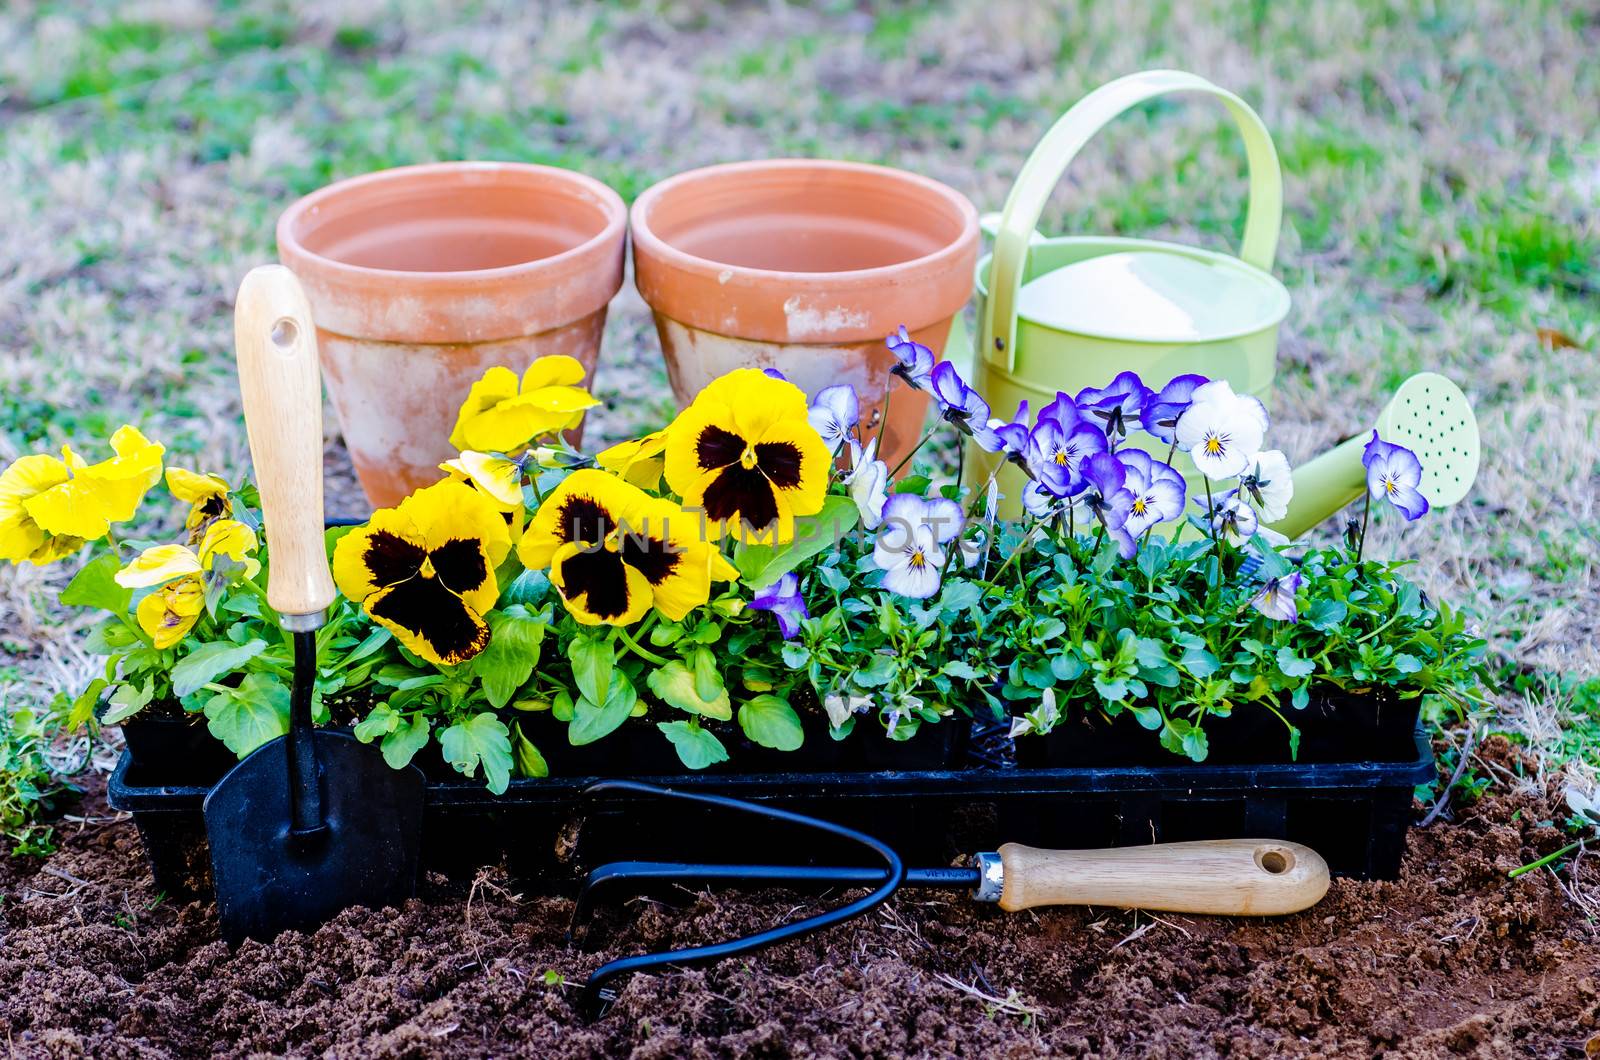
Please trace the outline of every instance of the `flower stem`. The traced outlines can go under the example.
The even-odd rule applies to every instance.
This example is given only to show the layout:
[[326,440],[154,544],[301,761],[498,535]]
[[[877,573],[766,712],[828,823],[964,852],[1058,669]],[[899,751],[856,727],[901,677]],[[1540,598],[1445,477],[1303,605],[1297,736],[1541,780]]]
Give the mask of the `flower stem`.
[[1216,556],[1217,566],[1215,584],[1208,577],[1208,589],[1220,590],[1223,560],[1209,475],[1202,479],[1205,485],[1207,504],[1207,520]]
[[881,455],[886,436],[891,399],[895,384],[895,377],[891,375],[886,384],[882,403],[880,409],[878,421],[876,425],[877,436],[879,440],[878,450]]
[[890,472],[888,478],[893,479],[908,464],[913,457],[934,434],[938,429],[937,425],[922,436],[916,444]]
[[1533,862],[1521,866],[1508,872],[1508,878],[1514,878],[1549,865],[1584,845],[1581,839],[1571,843],[1560,849]]
[[1364,543],[1369,521],[1371,504],[1371,491],[1367,490],[1365,498],[1362,521],[1356,552],[1355,560],[1358,565],[1361,561],[1364,548]]
[[668,665],[667,659],[644,648],[635,641],[623,627],[617,626],[615,629],[619,639],[636,655],[658,666]]

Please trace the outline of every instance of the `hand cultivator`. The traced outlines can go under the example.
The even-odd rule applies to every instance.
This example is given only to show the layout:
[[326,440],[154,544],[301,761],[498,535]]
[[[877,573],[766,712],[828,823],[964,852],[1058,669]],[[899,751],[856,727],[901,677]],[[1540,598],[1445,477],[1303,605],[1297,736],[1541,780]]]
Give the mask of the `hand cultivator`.
[[843,839],[883,862],[881,866],[822,866],[799,864],[722,864],[616,860],[591,871],[574,907],[569,939],[583,943],[599,901],[665,885],[821,888],[873,888],[868,894],[833,910],[752,935],[716,944],[619,958],[602,965],[586,981],[580,1004],[596,1016],[617,996],[610,983],[631,973],[668,967],[702,965],[741,955],[837,925],[870,912],[904,887],[969,891],[975,901],[996,904],[1008,913],[1048,905],[1098,905],[1217,915],[1278,916],[1301,911],[1319,902],[1329,887],[1328,866],[1321,856],[1305,845],[1274,840],[1237,839],[1151,845],[1108,850],[1045,850],[1014,844],[974,855],[965,867],[906,867],[891,846],[850,827],[740,799],[684,792],[633,781],[616,780],[593,785],[587,794],[628,793],[725,809]]

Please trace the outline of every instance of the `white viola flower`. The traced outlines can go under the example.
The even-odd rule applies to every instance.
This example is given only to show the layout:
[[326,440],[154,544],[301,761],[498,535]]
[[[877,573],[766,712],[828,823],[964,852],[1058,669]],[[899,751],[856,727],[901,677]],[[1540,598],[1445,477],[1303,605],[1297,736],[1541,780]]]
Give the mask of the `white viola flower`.
[[1012,738],[1036,732],[1042,734],[1050,732],[1061,718],[1056,701],[1055,689],[1051,688],[1041,692],[1040,705],[1036,710],[1020,716],[1014,717],[1008,735]]
[[1291,468],[1285,455],[1280,450],[1267,450],[1252,456],[1240,478],[1239,491],[1256,510],[1262,523],[1275,523],[1286,517],[1294,489]]
[[833,728],[839,728],[855,714],[863,713],[870,709],[873,701],[870,696],[858,695],[842,696],[836,693],[830,693],[824,697],[823,706]]
[[945,559],[944,545],[960,534],[963,516],[959,505],[947,499],[927,499],[908,492],[890,496],[883,509],[882,524],[873,553],[874,564],[884,572],[883,587],[895,594],[915,599],[927,599],[938,591]]
[[861,448],[854,435],[859,421],[859,399],[851,384],[837,384],[823,389],[816,394],[808,411],[809,421],[832,453],[838,453],[843,446],[848,445],[853,457]]
[[1191,455],[1197,467],[1213,481],[1231,478],[1243,473],[1251,460],[1260,450],[1268,423],[1266,410],[1258,398],[1236,394],[1225,380],[1214,380],[1195,389],[1189,406],[1178,419],[1175,430],[1178,447]]
[[854,466],[846,481],[850,494],[858,509],[862,524],[867,530],[876,530],[881,523],[883,510],[888,498],[887,489],[889,470],[883,461],[876,459],[878,438],[873,437],[864,448],[855,453]]

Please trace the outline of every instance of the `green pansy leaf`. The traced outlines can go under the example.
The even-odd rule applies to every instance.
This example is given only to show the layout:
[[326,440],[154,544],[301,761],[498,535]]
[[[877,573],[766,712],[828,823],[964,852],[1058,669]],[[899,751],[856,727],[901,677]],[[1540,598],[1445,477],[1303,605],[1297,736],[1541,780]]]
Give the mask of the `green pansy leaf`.
[[255,639],[242,644],[222,641],[201,644],[178,662],[170,672],[174,694],[180,698],[194,693],[219,677],[239,669],[267,648],[266,641]]
[[574,706],[572,720],[568,727],[568,738],[570,746],[582,746],[596,741],[608,735],[628,719],[637,701],[636,691],[625,675],[616,673],[612,678],[605,703],[598,706],[586,697],[581,697]]
[[504,707],[528,681],[538,660],[546,624],[518,603],[487,615],[492,637],[489,644],[472,662],[473,672],[479,676],[490,705],[496,708]]
[[673,745],[684,765],[691,770],[699,770],[728,759],[728,753],[719,739],[713,734],[703,729],[694,721],[658,722],[657,727]]
[[874,653],[870,658],[867,664],[852,675],[852,679],[856,685],[862,688],[872,688],[884,686],[893,679],[896,669],[896,660],[894,655]]
[[568,657],[573,667],[574,679],[581,695],[592,703],[604,703],[608,698],[614,666],[614,646],[608,637],[580,636],[574,639],[568,650]]
[[220,740],[241,759],[257,748],[288,731],[290,712],[290,689],[274,676],[262,673],[247,674],[239,687],[212,696],[206,703],[204,709],[210,733]]
[[391,768],[400,769],[409,765],[414,756],[426,746],[430,737],[430,726],[427,718],[420,713],[412,715],[409,721],[403,721],[391,732],[384,736],[380,745],[381,752],[386,762]]
[[71,580],[58,596],[61,602],[70,606],[98,608],[118,614],[127,612],[132,598],[132,591],[117,584],[113,578],[122,565],[116,555],[107,552],[85,565]]
[[392,709],[387,702],[376,704],[367,716],[353,726],[352,733],[359,742],[368,744],[395,731],[403,722],[402,715]]
[[1134,715],[1139,724],[1147,730],[1154,731],[1162,728],[1164,721],[1161,711],[1154,707],[1146,706],[1130,705],[1129,709]]
[[502,794],[508,786],[513,762],[512,748],[507,727],[493,713],[482,712],[467,720],[451,725],[440,734],[441,750],[446,760],[463,775],[473,777],[481,764],[488,789],[495,794]]
[[764,694],[755,697],[740,707],[738,714],[738,722],[745,735],[758,745],[786,752],[796,750],[802,745],[804,737],[801,719],[786,701],[774,695]]
[[1276,654],[1276,661],[1281,672],[1287,677],[1305,677],[1311,675],[1317,667],[1314,662],[1296,655],[1292,648],[1286,645],[1279,648]]
[[133,716],[149,704],[153,696],[154,686],[153,680],[148,680],[139,686],[130,682],[115,686],[108,700],[108,708],[101,719],[102,725],[117,725]]
[[1402,674],[1418,673],[1423,667],[1423,663],[1413,655],[1406,653],[1396,653],[1392,660],[1392,665],[1395,671]]
[[524,734],[519,724],[515,728],[514,751],[517,771],[520,776],[531,778],[543,778],[549,775],[548,764],[538,749]]
[[695,677],[684,663],[678,660],[673,660],[650,672],[645,681],[653,694],[671,706],[689,713],[701,715],[721,720],[729,720],[733,717],[730,698],[726,688],[719,688],[718,694],[709,700],[700,696]]
[[96,655],[110,655],[139,643],[139,635],[119,618],[109,618],[92,627],[84,643],[84,648],[88,653]]
[[92,718],[94,710],[98,706],[102,694],[109,685],[108,679],[96,677],[83,692],[73,700],[67,715],[66,724],[68,732],[76,732]]
[[700,699],[708,701],[715,700],[725,689],[716,664],[716,657],[709,649],[702,647],[696,649],[689,657],[693,672],[695,690]]
[[1330,632],[1340,626],[1348,615],[1349,607],[1345,602],[1334,599],[1323,599],[1315,602],[1307,609],[1302,619],[1309,627],[1321,632]]
[[794,540],[788,544],[778,546],[740,543],[735,549],[734,562],[747,589],[758,590],[767,587],[808,559],[835,545],[854,529],[859,519],[859,512],[852,498],[830,494],[824,500],[822,508],[814,515],[795,519]]
[[1061,651],[1052,658],[1050,663],[1051,671],[1058,681],[1064,683],[1073,681],[1082,675],[1085,670],[1084,664],[1073,651]]
[[968,663],[958,660],[951,660],[942,666],[941,673],[964,680],[974,680],[979,678],[979,672]]

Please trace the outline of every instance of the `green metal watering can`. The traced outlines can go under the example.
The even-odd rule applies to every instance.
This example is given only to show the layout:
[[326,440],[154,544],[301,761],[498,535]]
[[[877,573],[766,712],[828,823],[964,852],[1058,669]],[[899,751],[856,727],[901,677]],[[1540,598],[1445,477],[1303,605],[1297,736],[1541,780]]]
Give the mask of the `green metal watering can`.
[[[1278,326],[1289,310],[1289,293],[1270,273],[1281,223],[1282,189],[1278,157],[1262,120],[1239,97],[1191,73],[1156,69],[1113,80],[1080,100],[1055,123],[1024,163],[995,226],[993,251],[977,264],[978,334],[974,383],[1000,417],[1007,418],[1023,399],[1035,413],[1062,391],[1074,394],[1085,387],[1105,385],[1121,371],[1133,370],[1154,390],[1185,372],[1228,380],[1236,391],[1267,399],[1275,371]],[[1198,92],[1218,98],[1233,116],[1245,141],[1251,186],[1240,257],[1154,240],[1091,236],[1041,238],[1034,232],[1044,205],[1076,153],[1109,121],[1147,100],[1179,92]],[[1001,518],[1018,518],[1024,477],[1015,467],[1000,470]],[[982,487],[997,466],[998,458],[969,445],[967,483]],[[1200,475],[1181,453],[1174,463],[1197,489]]]

